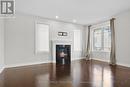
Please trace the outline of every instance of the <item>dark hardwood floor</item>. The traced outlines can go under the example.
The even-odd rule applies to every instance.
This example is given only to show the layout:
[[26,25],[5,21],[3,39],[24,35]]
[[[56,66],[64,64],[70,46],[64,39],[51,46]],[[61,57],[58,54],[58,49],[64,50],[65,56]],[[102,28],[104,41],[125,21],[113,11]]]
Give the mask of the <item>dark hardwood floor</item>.
[[2,74],[0,74],[0,87],[130,87],[130,68],[128,68],[120,66],[109,66],[109,64],[102,62],[93,60],[89,61],[88,62],[84,60],[79,60],[81,61],[76,61],[71,63],[71,65],[64,65],[48,64],[44,64],[28,66],[13,68],[9,68],[4,70]]

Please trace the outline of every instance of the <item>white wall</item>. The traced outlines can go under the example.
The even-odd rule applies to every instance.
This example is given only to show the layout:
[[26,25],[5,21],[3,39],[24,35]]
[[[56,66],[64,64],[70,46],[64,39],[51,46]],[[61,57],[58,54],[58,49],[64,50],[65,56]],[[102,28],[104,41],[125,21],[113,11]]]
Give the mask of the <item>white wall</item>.
[[[5,62],[6,66],[20,65],[23,64],[35,63],[51,61],[52,60],[51,53],[52,52],[48,53],[38,54],[34,54],[35,50],[35,22],[42,22],[50,25],[50,43],[52,39],[53,40],[61,40],[59,39],[72,40],[73,42],[73,30],[78,29],[79,29],[83,32],[84,32],[84,28],[83,26],[74,24],[61,22],[55,21],[50,20],[42,18],[29,15],[21,14],[22,13],[15,15],[15,18],[11,19],[7,19],[5,22]],[[66,31],[68,32],[68,36],[66,37],[58,37],[57,33],[59,32],[57,31]],[[73,53],[78,55],[73,58],[81,58],[83,55],[84,57],[83,52],[78,52],[78,54],[77,53]],[[50,51],[51,49],[51,42],[50,44]],[[81,34],[84,35],[84,34],[85,33]]]
[[120,64],[125,65],[130,67],[130,10],[126,12],[119,15],[115,16],[116,20],[115,21],[115,28],[116,30],[115,29],[116,35],[116,49],[117,59],[117,63]]
[[0,19],[0,73],[3,68],[4,66],[4,20],[2,19]]

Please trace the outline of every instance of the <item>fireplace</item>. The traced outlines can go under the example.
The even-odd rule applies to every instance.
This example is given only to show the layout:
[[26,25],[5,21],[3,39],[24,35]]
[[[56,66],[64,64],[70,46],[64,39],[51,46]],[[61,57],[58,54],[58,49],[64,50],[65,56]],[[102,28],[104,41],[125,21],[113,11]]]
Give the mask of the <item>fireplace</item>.
[[71,45],[56,45],[56,64],[70,64],[71,58]]

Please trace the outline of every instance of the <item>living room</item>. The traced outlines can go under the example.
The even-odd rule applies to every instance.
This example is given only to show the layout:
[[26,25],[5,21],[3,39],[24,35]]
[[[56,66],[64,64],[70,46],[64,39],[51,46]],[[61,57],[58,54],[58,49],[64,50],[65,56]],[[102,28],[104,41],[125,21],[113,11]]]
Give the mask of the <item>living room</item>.
[[[130,9],[129,0],[103,0],[99,1],[83,0],[78,0],[76,1],[72,0],[68,1],[64,0],[58,0],[54,1],[48,0],[40,0],[34,1],[26,0],[28,1],[23,0],[15,1],[11,0],[15,4],[12,4],[14,9],[13,14],[7,14],[3,13],[1,8],[0,31],[0,87],[130,87],[130,81],[129,77],[130,67],[130,59],[129,61],[130,53],[130,39],[129,41],[130,33],[129,35],[130,29]],[[7,1],[3,3],[11,3]]]

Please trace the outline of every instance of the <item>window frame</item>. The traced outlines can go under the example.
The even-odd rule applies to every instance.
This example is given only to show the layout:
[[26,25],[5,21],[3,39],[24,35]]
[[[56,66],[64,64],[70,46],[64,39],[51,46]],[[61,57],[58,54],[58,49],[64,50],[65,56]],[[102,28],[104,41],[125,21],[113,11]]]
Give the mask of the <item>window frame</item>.
[[[35,38],[34,42],[35,40],[34,44],[35,42],[34,46],[35,44],[34,48],[35,46],[35,51],[34,52],[35,54],[48,53],[50,52],[50,42],[49,44],[50,40],[50,25],[43,22],[35,21],[35,31],[34,34]],[[49,26],[48,27],[48,44],[49,42],[48,49],[49,47],[48,51],[38,51],[37,48],[37,31],[38,27],[37,24],[41,24]]]
[[[101,28],[97,28],[93,30],[93,39],[92,37],[93,41],[92,39],[93,42],[92,47],[93,45],[93,50],[96,51],[102,51],[103,47],[103,40],[102,42],[103,38],[103,30]],[[95,30],[101,30],[101,46],[100,50],[96,50],[97,46],[96,48],[94,43],[96,42],[95,41],[94,39],[94,35],[95,31],[94,33]]]
[[[103,25],[105,26],[101,26],[92,28],[92,36],[91,34],[92,42],[92,51],[94,52],[98,52],[96,51],[101,52],[109,52],[111,51],[106,51],[104,48],[104,29],[108,28],[108,26],[110,30],[110,25]],[[101,49],[99,50],[95,49],[94,44],[94,30],[99,30],[100,28],[101,32],[101,37],[102,35],[101,40]],[[110,45],[111,45],[111,44],[110,43]]]

